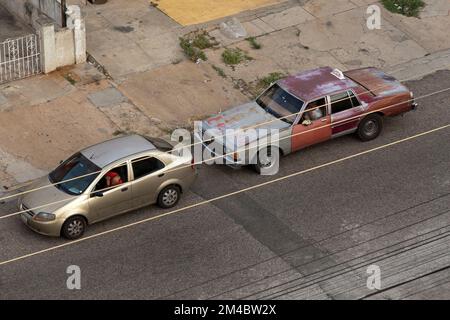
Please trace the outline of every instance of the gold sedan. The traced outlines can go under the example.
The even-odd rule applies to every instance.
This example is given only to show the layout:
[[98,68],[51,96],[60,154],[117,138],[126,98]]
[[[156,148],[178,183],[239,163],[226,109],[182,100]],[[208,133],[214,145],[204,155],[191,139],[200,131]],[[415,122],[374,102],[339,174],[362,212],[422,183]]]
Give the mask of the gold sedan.
[[24,194],[18,201],[22,221],[35,232],[51,236],[63,236],[69,239],[79,239],[84,233],[87,225],[101,221],[123,213],[156,203],[163,208],[171,208],[177,204],[183,191],[187,190],[193,183],[197,174],[196,169],[191,163],[191,155],[178,155],[172,152],[173,146],[165,140],[132,135],[110,140],[87,148],[77,153],[62,163],[46,177],[40,179],[28,187]]

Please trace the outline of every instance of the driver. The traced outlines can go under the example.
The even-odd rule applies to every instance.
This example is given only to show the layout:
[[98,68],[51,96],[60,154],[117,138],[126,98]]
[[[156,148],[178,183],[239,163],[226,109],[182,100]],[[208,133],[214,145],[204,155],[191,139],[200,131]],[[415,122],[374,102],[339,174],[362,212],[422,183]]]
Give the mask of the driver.
[[304,120],[310,121],[314,121],[319,119],[323,117],[322,111],[321,111],[316,102],[313,102],[308,105],[307,110],[309,110],[310,111],[306,111],[304,116]]
[[114,171],[110,171],[105,175],[106,181],[106,185],[107,187],[111,187],[119,185],[123,183],[123,181],[119,174]]

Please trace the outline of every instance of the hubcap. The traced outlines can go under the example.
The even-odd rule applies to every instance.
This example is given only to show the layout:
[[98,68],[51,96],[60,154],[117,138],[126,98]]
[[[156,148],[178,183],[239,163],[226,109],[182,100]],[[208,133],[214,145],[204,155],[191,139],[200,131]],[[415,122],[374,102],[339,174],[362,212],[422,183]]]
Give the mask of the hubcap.
[[163,195],[163,199],[162,197],[163,202],[166,206],[170,206],[174,204],[177,201],[178,197],[178,193],[177,191],[173,189],[168,189]]
[[366,123],[364,126],[364,133],[368,136],[372,136],[376,134],[378,130],[378,125],[375,121],[371,120],[367,122]]
[[68,232],[70,236],[77,236],[82,233],[84,226],[82,221],[78,220],[75,220],[71,222],[68,227]]
[[272,155],[270,150],[268,150],[267,154],[260,154],[259,158],[260,166],[263,168],[270,168],[274,165],[275,161],[274,157]]

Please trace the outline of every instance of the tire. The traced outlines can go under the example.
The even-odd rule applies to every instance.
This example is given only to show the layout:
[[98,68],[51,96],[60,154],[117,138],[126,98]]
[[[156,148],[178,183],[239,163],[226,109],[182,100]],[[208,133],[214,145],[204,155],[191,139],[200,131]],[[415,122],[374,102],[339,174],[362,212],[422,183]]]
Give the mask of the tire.
[[383,120],[381,116],[377,114],[371,114],[364,118],[360,123],[358,127],[357,135],[361,141],[368,141],[376,139],[380,134],[383,128]]
[[172,208],[172,207],[176,206],[179,201],[181,197],[181,188],[175,185],[171,185],[166,187],[159,193],[157,202],[160,207],[164,209]]
[[275,175],[278,171],[279,167],[280,155],[280,150],[276,147],[267,147],[264,152],[258,152],[257,158],[257,162],[254,166],[255,171],[259,174],[264,175]]
[[85,218],[81,216],[75,216],[68,218],[63,224],[61,232],[64,237],[70,240],[73,240],[78,239],[83,236],[84,233],[86,229],[87,223]]

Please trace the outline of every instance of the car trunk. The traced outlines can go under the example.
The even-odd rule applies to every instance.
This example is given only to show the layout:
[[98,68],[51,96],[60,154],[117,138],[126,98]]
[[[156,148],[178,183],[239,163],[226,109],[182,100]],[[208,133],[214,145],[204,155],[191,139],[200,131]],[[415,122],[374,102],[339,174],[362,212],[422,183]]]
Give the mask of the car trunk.
[[378,69],[374,68],[364,68],[345,72],[345,76],[346,76],[356,82],[376,96],[386,96],[400,93],[404,92],[408,92],[408,89],[397,80],[393,77],[388,75],[382,71]]

